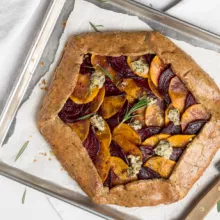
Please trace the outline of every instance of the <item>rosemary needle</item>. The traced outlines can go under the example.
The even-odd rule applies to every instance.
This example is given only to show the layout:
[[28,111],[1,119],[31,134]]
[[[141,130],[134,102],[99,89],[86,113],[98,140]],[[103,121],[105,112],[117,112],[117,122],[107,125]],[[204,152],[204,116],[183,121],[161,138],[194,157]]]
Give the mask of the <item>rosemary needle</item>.
[[18,159],[23,153],[27,147],[29,143],[29,141],[26,141],[21,148],[18,153],[14,161],[15,163]]
[[22,204],[24,204],[26,196],[26,188],[25,188],[22,198]]
[[95,25],[91,22],[89,22],[91,26],[96,32],[101,32],[96,28],[99,27],[103,27],[103,25]]
[[77,121],[79,120],[83,120],[89,118],[96,113],[91,113],[89,114],[88,114],[78,118]]

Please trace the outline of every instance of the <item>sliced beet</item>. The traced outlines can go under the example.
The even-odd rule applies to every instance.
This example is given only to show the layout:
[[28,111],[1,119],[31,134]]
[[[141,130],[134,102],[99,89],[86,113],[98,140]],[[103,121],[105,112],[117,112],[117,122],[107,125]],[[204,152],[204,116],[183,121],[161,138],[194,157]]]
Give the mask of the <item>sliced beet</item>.
[[90,126],[90,130],[89,133],[87,137],[83,143],[83,144],[87,151],[89,155],[93,162],[94,162],[98,153],[100,149],[100,144],[99,140],[96,135],[92,128]]
[[161,133],[175,135],[173,134],[178,134],[182,133],[181,130],[181,129],[180,125],[174,125],[173,122],[170,122],[166,127],[161,130]]
[[159,133],[161,129],[161,127],[155,126],[147,126],[149,127],[145,127],[137,131],[140,136],[141,140],[143,141],[147,138]]
[[186,134],[197,134],[201,129],[207,121],[205,120],[195,120],[197,121],[193,121],[188,124],[185,129],[183,133]]
[[161,178],[161,176],[156,172],[150,168],[148,167],[142,167],[138,174],[137,175],[137,176],[139,180],[144,179],[150,179],[157,178]]
[[141,146],[140,149],[142,153],[143,157],[143,162],[144,162],[151,157],[155,155],[155,153],[153,149],[155,149],[151,146]]
[[91,54],[85,54],[83,58],[83,61],[80,67],[80,72],[81,74],[85,74],[89,73],[91,74],[94,70],[94,69],[91,63]]
[[123,92],[121,92],[111,80],[109,77],[105,77],[105,84],[104,82],[105,90],[105,96],[114,96],[123,94]]
[[150,66],[150,65],[152,61],[155,56],[155,54],[145,54],[147,55],[143,55],[143,57],[147,64]]
[[187,95],[185,103],[185,110],[191,106],[195,104],[197,104],[197,102],[191,92],[190,91]]
[[131,106],[128,102],[127,99],[125,103],[123,106],[117,113],[117,114],[114,115],[108,119],[107,118],[107,122],[111,130],[112,130],[121,122],[123,118],[125,113],[126,113],[126,110],[131,108]]
[[151,90],[148,83],[148,79],[137,76],[134,76],[133,78],[139,87],[142,87],[147,93],[148,94],[153,94],[151,91]]
[[136,76],[130,68],[128,64],[127,63],[127,57],[125,56],[114,57],[108,56],[107,59],[108,62],[111,66],[118,74],[121,78],[130,78],[130,77],[132,78]]
[[114,170],[110,169],[107,177],[103,184],[106,188],[107,187],[112,188],[113,172],[113,171]]
[[125,163],[129,164],[129,163],[125,154],[118,144],[116,142],[112,141],[110,145],[110,152],[111,156],[115,156],[121,158],[123,160],[124,160]]
[[176,147],[176,149],[174,146],[173,151],[169,159],[171,160],[178,161],[180,157],[185,149],[185,148]]
[[78,104],[74,103],[71,99],[68,99],[64,105],[62,109],[58,114],[61,119],[64,123],[72,123],[76,121],[76,119],[77,119],[82,116],[88,114],[89,110],[89,104]]
[[164,70],[161,74],[159,78],[158,89],[161,95],[163,95],[164,99],[168,105],[170,102],[170,98],[168,94],[168,90],[170,82],[170,81],[175,75],[170,67],[168,69]]

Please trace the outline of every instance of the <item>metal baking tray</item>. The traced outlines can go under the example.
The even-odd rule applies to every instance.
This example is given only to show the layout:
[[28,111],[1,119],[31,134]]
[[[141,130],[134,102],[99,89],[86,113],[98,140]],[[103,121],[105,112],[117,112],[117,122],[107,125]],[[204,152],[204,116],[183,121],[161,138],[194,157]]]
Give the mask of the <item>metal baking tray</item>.
[[[48,71],[50,66],[54,59],[58,44],[64,28],[61,24],[67,20],[69,15],[74,7],[74,0],[51,0],[44,18],[35,38],[19,75],[12,89],[7,102],[0,117],[0,144],[3,145],[13,133],[15,123],[16,123],[15,117],[21,103],[25,102],[30,95],[34,87],[41,77]],[[189,43],[193,45],[220,52],[220,36],[214,34],[185,22],[159,11],[143,5],[136,3],[131,0],[110,0],[106,3],[102,3],[98,0],[86,0],[102,8],[126,14],[135,15],[148,24],[152,29],[157,30],[169,37]],[[0,174],[16,181],[22,183],[56,198],[71,204],[96,215],[108,219],[137,219],[137,218],[118,211],[110,206],[99,205],[92,203],[89,198],[81,194],[57,185],[56,184],[42,179],[26,173],[20,170],[10,166],[0,161]],[[45,62],[43,67],[38,64],[41,62]]]

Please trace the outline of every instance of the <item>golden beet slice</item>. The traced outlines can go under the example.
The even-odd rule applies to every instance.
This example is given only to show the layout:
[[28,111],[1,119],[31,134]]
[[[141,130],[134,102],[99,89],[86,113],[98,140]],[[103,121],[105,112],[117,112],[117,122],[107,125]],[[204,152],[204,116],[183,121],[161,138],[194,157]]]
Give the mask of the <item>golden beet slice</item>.
[[87,138],[89,132],[90,126],[90,120],[88,119],[84,119],[86,120],[81,120],[73,123],[73,124],[70,125],[71,127],[74,131],[79,137],[82,142]]
[[126,137],[128,141],[130,141],[132,143],[137,144],[141,144],[141,140],[139,134],[130,126],[127,124],[123,123],[121,124],[120,124],[115,128],[113,132],[113,136],[120,135],[122,135]]
[[166,140],[171,144],[172,147],[184,147],[196,136],[194,135],[174,135],[170,137]]
[[175,161],[169,160],[162,157],[156,156],[157,157],[152,157],[147,160],[144,165],[144,167],[148,167],[150,168],[159,174],[160,174],[160,176],[164,178],[168,178],[170,175],[176,163]]
[[90,105],[90,112],[92,113],[97,112],[103,102],[105,94],[105,87],[102,87],[99,91],[97,95],[93,100]]
[[133,121],[138,120],[139,122],[142,126],[143,128],[145,125],[145,109],[147,108],[141,108],[133,112],[133,118],[132,119]]
[[159,99],[162,99],[163,98],[161,94],[159,92],[157,88],[153,83],[150,77],[148,79],[148,83],[151,90]]
[[159,142],[159,141],[163,139],[166,139],[171,136],[168,134],[158,134],[153,136],[152,136],[146,139],[142,144],[142,145],[151,146],[156,146]]
[[148,78],[148,75],[149,69],[148,65],[144,59],[139,56],[133,57],[129,57],[128,55],[127,60],[127,62],[132,71],[137,75],[143,78]]
[[110,148],[111,138],[112,140],[111,132],[107,123],[105,121],[105,127],[104,131],[100,132],[101,131],[97,131],[96,134],[100,142],[100,150],[96,158],[95,163],[96,168],[103,182],[104,182],[107,177],[111,166],[111,162],[110,158],[111,158],[110,152]]
[[164,110],[161,108],[159,100],[157,102],[148,106],[147,107],[145,113],[145,124],[148,126],[158,126],[160,127],[164,125]]
[[128,166],[121,158],[112,156],[111,159],[111,166],[113,170],[113,171],[120,179],[125,180],[128,178],[127,173]]
[[114,96],[105,97],[103,102],[101,106],[102,114],[105,119],[107,119],[116,114],[123,106],[126,100],[126,97],[122,95]]
[[131,155],[140,156],[141,161],[142,159],[142,153],[140,149],[134,144],[128,141],[128,140],[125,136],[121,135],[115,135],[114,134],[113,139],[121,148],[126,155]]
[[75,88],[71,96],[70,95],[71,100],[77,104],[85,104],[91,102],[97,95],[99,91],[99,88],[97,87],[93,88],[90,92],[90,74],[79,74],[78,80]]
[[152,81],[155,86],[158,87],[159,79],[161,73],[164,69],[166,66],[163,62],[159,57],[160,56],[155,56],[152,61],[150,65],[150,67],[149,74]]
[[198,120],[208,120],[210,116],[209,114],[201,104],[197,104],[193,105],[186,109],[186,110],[183,114],[181,120],[181,126],[183,131],[190,122]]
[[133,79],[129,78],[124,78],[126,79],[123,79],[122,83],[119,84],[118,87],[120,90],[124,92],[128,95],[136,99],[137,98],[141,97],[144,91],[141,87],[139,87],[135,81]]
[[171,79],[168,91],[169,95],[170,96],[173,107],[176,108],[182,113],[184,109],[185,105],[186,98],[189,91],[188,90],[185,86],[181,81],[178,76],[176,76]]

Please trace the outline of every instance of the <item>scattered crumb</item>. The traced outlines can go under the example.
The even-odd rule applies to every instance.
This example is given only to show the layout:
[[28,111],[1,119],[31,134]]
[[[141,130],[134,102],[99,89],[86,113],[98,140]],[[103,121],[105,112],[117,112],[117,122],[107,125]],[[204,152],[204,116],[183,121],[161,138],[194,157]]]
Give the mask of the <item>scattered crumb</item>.
[[41,83],[45,85],[47,84],[46,80],[44,78]]
[[32,138],[32,135],[30,135],[29,138]]
[[38,160],[36,159],[34,159],[33,162],[38,162]]
[[43,156],[47,156],[47,153],[45,152],[40,152],[39,154]]
[[63,27],[67,27],[66,26],[67,21],[63,21],[62,24]]
[[48,158],[49,161],[51,161],[51,158]]
[[50,155],[53,156],[55,156],[53,152],[54,151],[50,151]]
[[40,66],[43,67],[44,66],[44,62],[40,62]]
[[61,169],[59,170],[63,171],[65,170],[61,167]]

